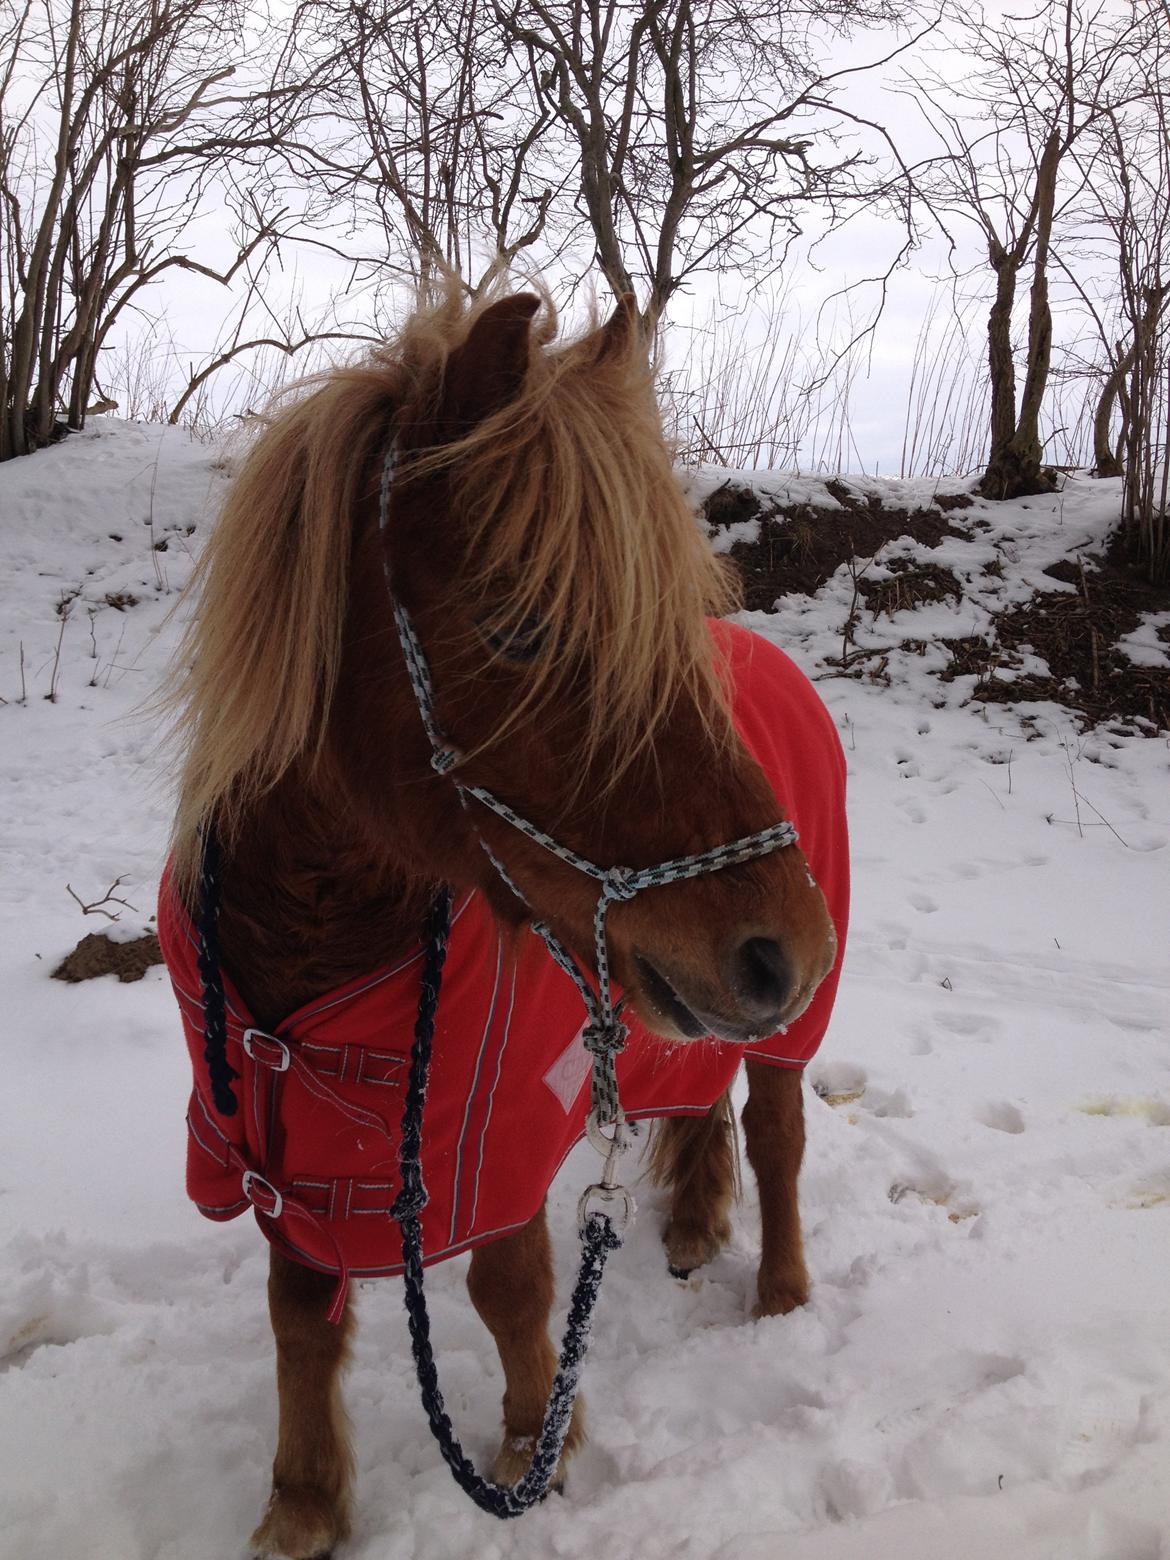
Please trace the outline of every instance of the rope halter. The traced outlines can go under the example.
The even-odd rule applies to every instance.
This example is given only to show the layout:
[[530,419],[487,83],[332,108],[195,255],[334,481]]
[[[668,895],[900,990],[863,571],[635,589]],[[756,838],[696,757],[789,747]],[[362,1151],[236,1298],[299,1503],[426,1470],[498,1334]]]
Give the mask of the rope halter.
[[[796,841],[797,831],[788,820],[713,849],[642,868],[614,865],[603,868],[562,844],[487,789],[462,781],[455,770],[464,755],[443,730],[436,711],[434,685],[428,660],[408,612],[395,595],[387,543],[392,486],[399,459],[396,441],[392,440],[384,461],[380,490],[379,520],[385,576],[396,628],[422,724],[431,746],[431,766],[437,774],[449,777],[469,815],[474,800],[559,859],[601,885],[593,919],[596,990],[571,954],[545,922],[534,918],[530,925],[580,993],[588,1017],[581,1040],[592,1058],[589,1138],[607,1159],[602,1181],[587,1190],[581,1201],[581,1222],[591,1198],[613,1203],[621,1195],[626,1218],[633,1210],[632,1198],[615,1183],[617,1157],[628,1147],[628,1133],[618,1094],[616,1060],[630,1032],[621,1015],[625,1000],[614,1003],[606,930],[607,914],[612,904],[631,901],[642,890],[681,881],[765,856]],[[473,832],[497,874],[527,909],[526,897],[472,821]],[[607,1138],[602,1128],[612,1126],[613,1134]]]

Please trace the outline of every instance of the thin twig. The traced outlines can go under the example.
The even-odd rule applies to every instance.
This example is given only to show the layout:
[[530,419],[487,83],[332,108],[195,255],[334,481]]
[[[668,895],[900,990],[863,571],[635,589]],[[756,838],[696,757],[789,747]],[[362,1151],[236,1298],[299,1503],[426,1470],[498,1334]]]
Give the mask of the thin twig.
[[81,908],[84,914],[99,914],[107,917],[110,921],[115,922],[120,919],[120,914],[102,908],[108,904],[117,904],[137,913],[136,908],[126,900],[118,896],[115,892],[124,881],[124,875],[119,875],[101,898],[90,903],[85,903],[72,888],[70,884],[66,884],[66,890]]
[[46,701],[57,703],[57,686],[64,632],[71,610],[71,602],[63,602],[60,611],[60,627],[54,654],[49,693],[45,694]]

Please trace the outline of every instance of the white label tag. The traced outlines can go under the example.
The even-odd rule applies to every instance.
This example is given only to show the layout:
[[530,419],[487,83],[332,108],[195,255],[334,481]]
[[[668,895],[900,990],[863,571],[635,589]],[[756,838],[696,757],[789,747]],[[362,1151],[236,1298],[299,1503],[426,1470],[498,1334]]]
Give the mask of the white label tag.
[[584,1028],[584,1024],[543,1076],[543,1081],[561,1104],[566,1114],[570,1113],[590,1072],[591,1060],[582,1043]]

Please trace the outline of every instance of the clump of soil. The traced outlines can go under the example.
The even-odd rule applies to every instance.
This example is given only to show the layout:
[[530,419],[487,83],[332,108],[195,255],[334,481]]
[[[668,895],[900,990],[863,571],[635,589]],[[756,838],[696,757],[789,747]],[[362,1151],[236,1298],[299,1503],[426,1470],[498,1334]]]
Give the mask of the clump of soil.
[[939,496],[934,508],[912,510],[883,507],[876,495],[863,500],[842,484],[830,481],[824,486],[843,508],[831,509],[806,503],[788,506],[760,496],[750,488],[729,482],[710,495],[703,505],[703,515],[710,525],[721,529],[746,520],[759,520],[759,536],[755,542],[735,542],[728,553],[742,581],[745,608],[770,611],[778,598],[789,593],[814,594],[841,566],[855,558],[871,559],[887,543],[907,536],[933,549],[946,536],[961,536],[940,511],[965,507],[972,502],[966,494]]
[[130,941],[115,941],[103,933],[90,933],[81,939],[75,948],[52,972],[52,978],[71,983],[76,983],[114,973],[123,984],[140,980],[149,968],[164,963],[157,935],[148,932]]

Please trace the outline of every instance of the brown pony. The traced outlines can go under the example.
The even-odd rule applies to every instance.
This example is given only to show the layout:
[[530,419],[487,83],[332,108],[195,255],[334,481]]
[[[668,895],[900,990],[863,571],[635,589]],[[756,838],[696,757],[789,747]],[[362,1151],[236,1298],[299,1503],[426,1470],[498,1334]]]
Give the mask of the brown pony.
[[[730,606],[733,593],[678,490],[658,417],[644,343],[630,299],[607,324],[554,349],[551,310],[526,293],[467,306],[454,291],[436,308],[415,314],[394,344],[328,376],[269,420],[248,453],[201,566],[200,603],[179,659],[186,755],[174,847],[174,881],[193,906],[199,820],[214,818],[225,852],[220,938],[232,979],[258,1023],[272,1027],[294,1008],[374,968],[415,941],[437,881],[483,894],[500,922],[514,927],[525,910],[496,877],[450,782],[436,774],[389,616],[382,548],[432,664],[444,729],[457,739],[473,777],[591,861],[648,865],[733,840],[778,822],[776,796],[734,733],[705,618]],[[832,961],[832,925],[799,849],[794,848],[614,906],[608,929],[613,975],[644,1025],[671,1041],[683,1038],[661,990],[716,1019],[712,1031],[741,1039],[758,1023],[760,980],[780,1020],[800,1010]],[[281,1413],[270,1503],[251,1542],[261,1554],[324,1557],[347,1532],[352,1462],[338,1384],[353,1325],[325,1320],[333,1280],[272,1250],[269,1288]],[[547,1330],[554,1286],[543,1210],[524,1229],[474,1249],[468,1281],[472,1301],[497,1343],[506,1379],[503,1441],[493,1474],[509,1484],[524,1471],[556,1365]],[[759,1182],[763,1230],[757,1313],[785,1313],[808,1296],[795,1193],[804,1142],[800,1074],[749,1062],[745,1149]],[[709,1260],[727,1237],[734,1173],[733,1129],[726,1097],[704,1118],[664,1122],[655,1146],[655,1173],[673,1192],[665,1243],[670,1266],[683,1273]],[[592,965],[595,885],[487,812],[473,823],[584,967]],[[395,431],[402,461],[385,542],[377,524],[380,463]],[[759,972],[761,947],[774,952],[773,975]],[[568,1456],[583,1436],[578,1414],[565,1447]]]

